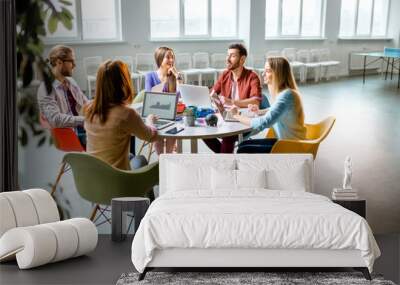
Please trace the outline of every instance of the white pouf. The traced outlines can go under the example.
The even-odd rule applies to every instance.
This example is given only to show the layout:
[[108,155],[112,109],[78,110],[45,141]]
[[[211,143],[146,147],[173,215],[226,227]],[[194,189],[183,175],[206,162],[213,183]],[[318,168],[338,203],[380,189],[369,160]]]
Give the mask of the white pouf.
[[0,262],[9,260],[16,259],[20,269],[26,269],[83,255],[95,249],[98,239],[97,229],[93,222],[85,218],[76,218],[59,222],[59,216],[56,203],[48,192],[42,189],[29,189],[31,190],[8,192],[0,193]]

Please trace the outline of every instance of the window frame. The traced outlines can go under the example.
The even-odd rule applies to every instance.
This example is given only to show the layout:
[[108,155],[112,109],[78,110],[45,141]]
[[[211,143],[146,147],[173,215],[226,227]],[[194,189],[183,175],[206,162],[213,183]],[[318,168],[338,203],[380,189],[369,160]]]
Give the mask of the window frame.
[[[383,35],[372,35],[372,31],[373,29],[375,0],[372,0],[372,8],[370,21],[369,33],[368,35],[362,34],[364,35],[357,35],[358,20],[359,10],[359,6],[360,0],[356,0],[356,7],[354,20],[353,27],[354,30],[353,35],[348,36],[344,36],[340,34],[341,28],[341,12],[340,14],[339,31],[338,38],[341,39],[359,39],[363,40],[370,39],[389,39],[388,34],[389,25],[390,9],[392,1],[393,0],[388,0],[388,5],[386,13],[387,13],[386,20],[386,27],[385,34]],[[340,12],[342,8],[342,6],[341,5],[340,8]]]
[[[326,12],[327,0],[321,0],[322,4],[321,4],[320,32],[318,36],[302,36],[303,10],[303,6],[304,0],[300,0],[300,11],[298,27],[298,31],[299,31],[297,35],[282,35],[282,25],[283,17],[282,19],[283,12],[282,5],[283,0],[278,0],[278,24],[277,26],[278,30],[278,34],[275,36],[266,36],[266,29],[264,33],[265,40],[298,40],[296,39],[303,40],[314,40],[325,39],[325,30]],[[264,13],[264,28],[266,28],[266,10]],[[267,9],[267,0],[265,0],[265,9]]]
[[[236,25],[235,29],[236,31],[235,35],[231,36],[223,37],[212,37],[212,0],[207,0],[208,7],[207,8],[207,34],[203,35],[185,35],[185,21],[184,10],[185,0],[179,0],[179,28],[180,28],[178,37],[152,37],[150,29],[149,37],[149,41],[153,42],[164,41],[179,41],[184,40],[182,41],[199,40],[233,40],[239,38],[239,0],[235,0],[236,4]],[[151,12],[149,8],[149,12],[150,28],[151,26]]]
[[[121,16],[122,12],[121,4],[122,0],[112,0],[115,6],[115,10],[116,28],[117,26],[116,34],[117,34],[116,38],[110,39],[103,38],[89,39],[83,39],[83,27],[82,12],[82,8],[81,4],[82,0],[76,0],[75,7],[76,11],[75,12],[76,15],[77,35],[73,37],[49,37],[45,36],[43,40],[45,44],[68,43],[72,44],[93,43],[110,43],[121,42],[123,41],[122,24]],[[59,26],[63,24],[59,22]]]

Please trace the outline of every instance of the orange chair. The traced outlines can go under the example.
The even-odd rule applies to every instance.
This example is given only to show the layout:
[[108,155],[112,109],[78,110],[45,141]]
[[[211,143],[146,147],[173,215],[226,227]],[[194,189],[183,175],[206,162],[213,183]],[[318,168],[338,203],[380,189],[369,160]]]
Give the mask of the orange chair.
[[[52,138],[55,145],[58,150],[66,152],[84,152],[85,150],[81,144],[76,134],[72,128],[52,128],[51,131]],[[55,193],[58,183],[62,175],[69,169],[66,169],[66,162],[63,161],[61,165],[60,169],[55,182],[52,187],[51,196]]]

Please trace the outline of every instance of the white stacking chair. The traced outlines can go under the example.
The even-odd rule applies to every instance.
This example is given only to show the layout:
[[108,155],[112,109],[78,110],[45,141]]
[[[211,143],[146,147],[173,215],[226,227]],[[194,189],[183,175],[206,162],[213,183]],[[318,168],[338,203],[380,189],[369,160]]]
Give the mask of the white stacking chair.
[[262,75],[264,71],[264,68],[266,59],[264,55],[262,54],[250,54],[247,56],[246,63],[246,68],[250,69],[257,73],[257,74],[260,78],[261,86],[263,83],[263,77]]
[[302,74],[300,79],[302,83],[306,82],[307,78],[308,70],[313,68],[314,72],[314,81],[318,83],[319,80],[321,65],[319,62],[319,51],[314,49],[312,50],[302,49],[297,51],[296,56],[297,54],[297,60],[303,63],[304,63],[303,73]]
[[192,58],[190,54],[191,53],[179,53],[181,54],[176,54],[176,66],[177,70],[183,74],[185,83],[189,83],[188,80],[188,76],[196,76],[200,83],[200,73],[198,69],[193,68],[192,62]]
[[134,72],[134,68],[135,64],[134,60],[132,56],[116,56],[115,55],[114,60],[120,60],[127,64],[130,72],[131,78],[134,84],[135,84],[136,92],[137,94],[141,89],[142,83],[142,79],[144,79],[144,75],[139,73]]
[[226,68],[226,54],[224,53],[215,53],[211,55],[211,67],[215,69],[217,73],[217,78]]
[[321,73],[320,76],[321,80],[324,76],[328,81],[330,76],[329,71],[330,68],[334,70],[336,79],[338,78],[339,72],[339,67],[340,63],[339,61],[331,60],[331,57],[330,50],[327,48],[323,49],[319,49],[320,55]]
[[217,78],[218,74],[215,68],[210,67],[209,53],[205,52],[199,52],[193,54],[193,67],[199,71],[199,85],[203,85],[202,82],[202,76],[208,74],[209,74],[213,76],[214,84],[217,80]]
[[[87,80],[87,96],[89,99],[92,98],[92,83],[96,82],[96,79],[97,71],[103,60],[104,59],[100,56],[96,56],[92,57],[89,57],[83,58],[83,62],[84,66],[85,76]],[[95,84],[94,85],[95,88]]]
[[271,51],[267,51],[266,55],[265,53],[265,58],[272,57],[281,56],[281,51],[277,50],[269,50]]
[[157,69],[155,65],[155,60],[153,54],[149,53],[140,53],[136,54],[136,67],[135,69],[137,73],[144,75],[149,72]]
[[294,48],[284,48],[282,51],[282,56],[286,57],[292,69],[293,74],[296,76],[296,74],[299,74],[299,78],[300,78],[304,71],[303,72],[304,67],[304,63],[296,60],[296,49]]

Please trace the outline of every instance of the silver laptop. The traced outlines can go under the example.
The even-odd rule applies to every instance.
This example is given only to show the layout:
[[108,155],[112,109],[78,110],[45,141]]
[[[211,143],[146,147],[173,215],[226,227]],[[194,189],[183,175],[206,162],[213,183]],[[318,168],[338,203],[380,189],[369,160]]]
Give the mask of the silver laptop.
[[158,129],[162,129],[172,125],[175,123],[176,113],[176,109],[178,97],[175,93],[148,92],[145,92],[144,100],[142,110],[142,118],[145,119],[148,115],[153,114],[160,118],[155,122],[154,126]]
[[231,112],[226,110],[224,106],[218,97],[216,95],[212,97],[212,100],[214,104],[217,108],[221,115],[224,121],[229,122],[239,122],[238,120],[234,118]]
[[208,87],[204,86],[200,86],[184,84],[178,84],[177,89],[180,93],[184,103],[187,106],[193,106],[205,108],[212,108],[211,99],[209,95],[209,91]]

